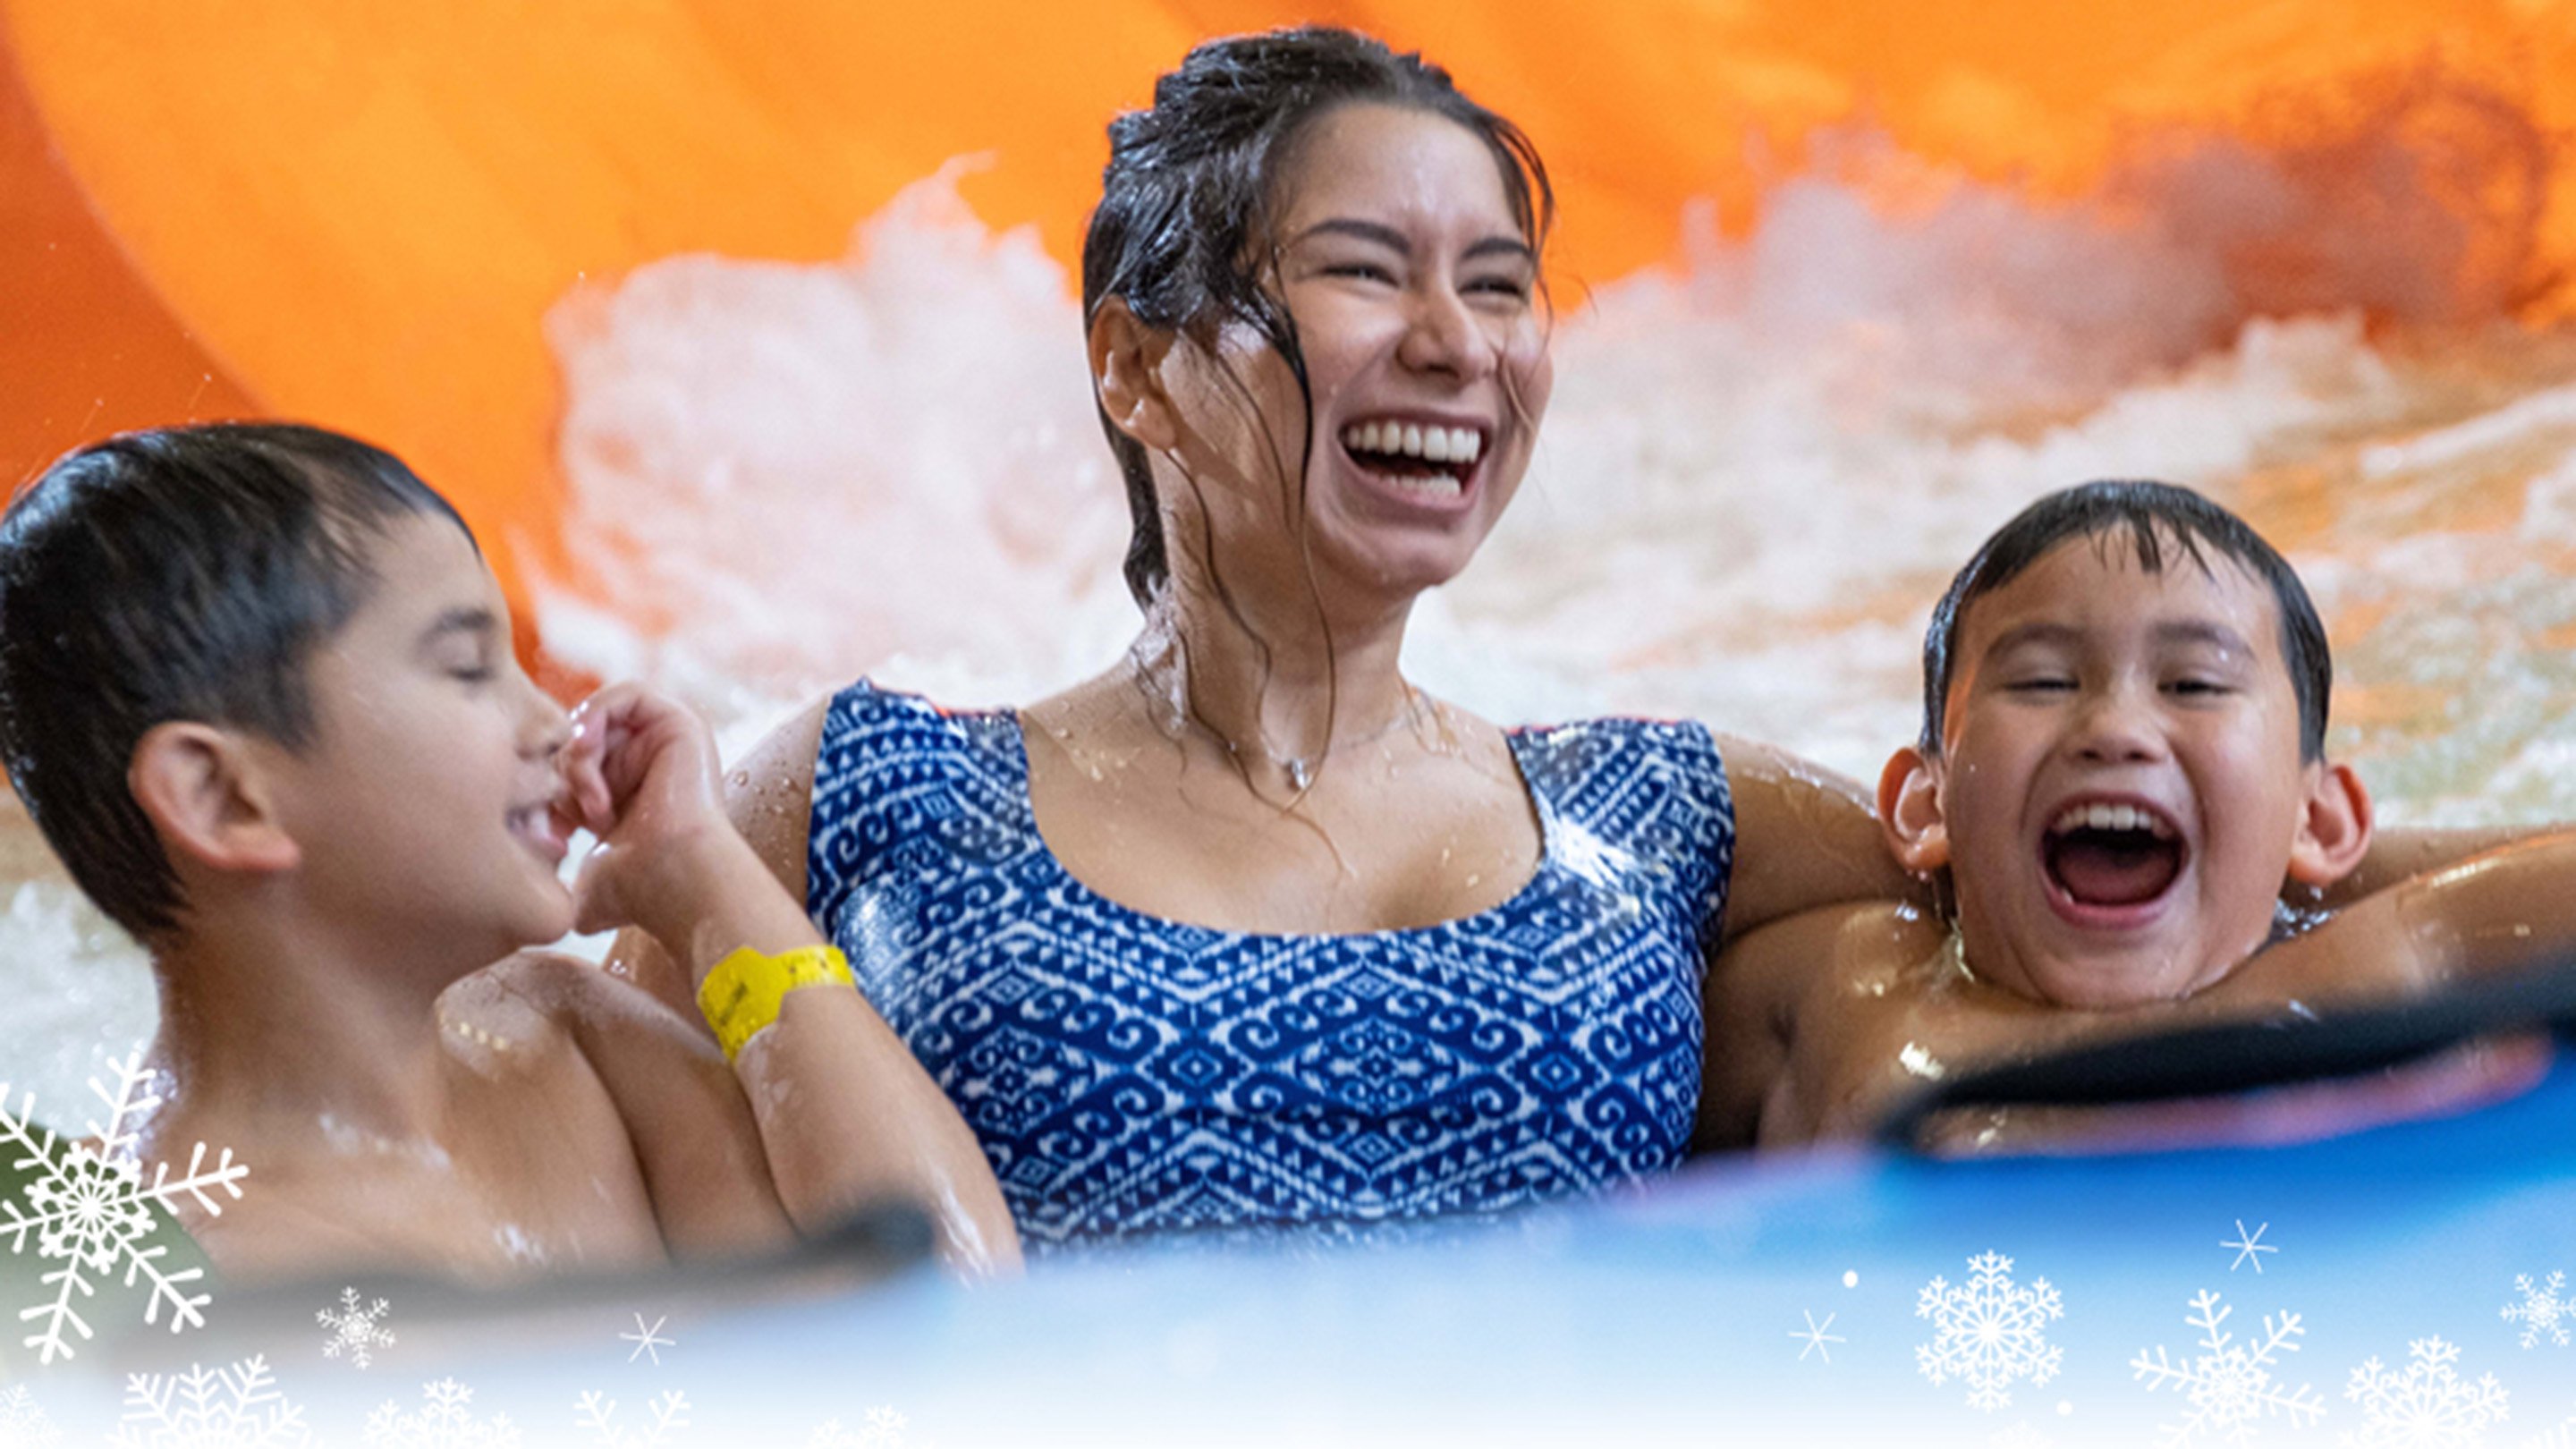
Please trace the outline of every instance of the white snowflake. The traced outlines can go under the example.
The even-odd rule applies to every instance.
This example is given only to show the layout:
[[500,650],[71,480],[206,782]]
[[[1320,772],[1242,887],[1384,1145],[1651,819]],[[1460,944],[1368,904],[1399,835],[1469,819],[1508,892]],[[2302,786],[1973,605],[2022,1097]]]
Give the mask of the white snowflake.
[[2535,1285],[2527,1275],[2516,1275],[2516,1292],[2523,1295],[2522,1303],[2505,1305],[2501,1313],[2504,1321],[2520,1321],[2525,1325],[2519,1342],[2526,1349],[2534,1347],[2543,1333],[2550,1335],[2555,1343],[2562,1346],[2570,1343],[2569,1323],[2576,1320],[2576,1302],[2565,1295],[2565,1273],[2551,1272],[2543,1285]]
[[15,1116],[6,1110],[8,1087],[0,1083],[0,1149],[13,1153],[13,1167],[31,1176],[20,1197],[0,1201],[0,1233],[13,1253],[25,1253],[32,1238],[37,1256],[61,1264],[42,1273],[39,1282],[55,1296],[19,1311],[19,1319],[41,1324],[23,1343],[38,1350],[40,1365],[75,1355],[68,1329],[85,1341],[94,1335],[76,1302],[96,1295],[95,1275],[110,1275],[122,1264],[124,1287],[148,1280],[144,1322],[154,1325],[165,1302],[172,1310],[172,1332],[201,1324],[211,1291],[189,1291],[205,1272],[201,1267],[165,1270],[166,1246],[146,1243],[154,1228],[151,1204],[170,1212],[184,1193],[212,1217],[222,1210],[208,1189],[219,1189],[238,1200],[247,1167],[235,1164],[227,1147],[211,1170],[205,1166],[206,1144],[196,1144],[186,1173],[173,1182],[167,1162],[154,1164],[148,1185],[134,1149],[142,1118],[161,1101],[150,1085],[157,1072],[140,1067],[140,1052],[109,1064],[119,1083],[113,1091],[92,1077],[90,1087],[110,1109],[107,1122],[87,1124],[99,1147],[64,1141],[34,1123],[34,1094],[25,1093]]
[[345,1352],[349,1353],[356,1368],[364,1369],[371,1364],[370,1348],[391,1347],[397,1341],[392,1331],[382,1328],[379,1322],[389,1311],[389,1301],[380,1297],[365,1305],[354,1286],[345,1287],[341,1295],[342,1311],[337,1314],[327,1308],[316,1312],[317,1323],[334,1329],[333,1335],[323,1344],[322,1353],[325,1358],[338,1358]]
[[2523,1449],[2576,1449],[2576,1415],[2572,1415],[2538,1436],[2524,1440]]
[[829,1420],[814,1430],[808,1442],[808,1449],[904,1449],[907,1419],[890,1407],[880,1406],[867,1411],[865,1424],[855,1430],[845,1429],[837,1418]]
[[1938,1275],[1920,1291],[1916,1316],[1934,1319],[1936,1332],[1933,1342],[1916,1346],[1919,1370],[1936,1386],[1958,1376],[1969,1385],[1968,1404],[1990,1412],[2010,1404],[2009,1388],[2014,1380],[2027,1377],[2034,1385],[2044,1383],[2057,1372],[2063,1351],[2045,1341],[2045,1323],[2063,1317],[2060,1294],[2043,1277],[2026,1289],[2011,1278],[2012,1259],[1989,1251],[1969,1259],[1969,1282],[1955,1287]]
[[513,1449],[521,1443],[520,1430],[502,1413],[487,1420],[475,1419],[469,1410],[473,1391],[450,1377],[423,1384],[424,1405],[415,1413],[402,1413],[396,1402],[388,1400],[371,1414],[362,1439],[367,1446],[392,1446],[396,1449]]
[[649,1353],[653,1364],[658,1367],[658,1347],[676,1347],[676,1340],[659,1337],[660,1330],[667,1321],[667,1315],[657,1318],[649,1328],[645,1326],[639,1311],[634,1316],[638,1332],[618,1334],[619,1340],[633,1342],[638,1346],[630,1353],[629,1362]]
[[45,1414],[26,1385],[20,1384],[0,1388],[0,1449],[48,1449],[60,1443],[60,1431]]
[[112,1443],[122,1449],[298,1449],[309,1442],[311,1430],[303,1421],[301,1407],[282,1397],[261,1355],[215,1370],[193,1365],[187,1373],[174,1375],[133,1374],[128,1377],[124,1411]]
[[2278,1248],[2260,1241],[2270,1225],[2267,1221],[2248,1233],[2242,1219],[2236,1219],[2237,1239],[2223,1242],[2219,1246],[2238,1250],[2237,1256],[2230,1264],[2230,1273],[2250,1262],[2259,1276],[2263,1270],[2261,1254],[2279,1252]]
[[651,1427],[632,1430],[619,1428],[615,1423],[616,1402],[595,1391],[584,1391],[576,1405],[576,1426],[589,1432],[593,1443],[609,1449],[644,1449],[671,1441],[675,1431],[686,1427],[687,1402],[680,1391],[669,1391],[647,1402],[646,1408],[652,1419]]
[[2455,1366],[2460,1349],[2437,1336],[2409,1342],[2410,1364],[2403,1373],[2385,1369],[2376,1355],[2354,1370],[2345,1396],[2362,1404],[2366,1423],[2361,1431],[2340,1436],[2344,1444],[2362,1446],[2403,1446],[2407,1449],[2463,1449],[2483,1442],[2485,1429],[2508,1416],[2508,1393],[2489,1372],[2473,1383],[2459,1380]]
[[2271,1414],[2282,1414],[2294,1427],[2310,1427],[2325,1412],[2326,1402],[2308,1385],[2289,1392],[2271,1381],[2277,1353],[2297,1351],[2305,1331],[2296,1313],[2264,1318],[2262,1339],[2241,1343],[2221,1325],[2233,1312],[2214,1291],[2200,1291],[2185,1322],[2204,1331],[2198,1344],[2206,1351],[2185,1363],[2173,1363],[2163,1347],[2141,1352],[2131,1360],[2134,1378],[2145,1380],[2150,1390],[2171,1386],[2185,1390],[2191,1411],[2180,1425],[2160,1425],[2161,1443],[2171,1449],[2192,1443],[2204,1431],[2221,1430],[2231,1442],[2242,1444],[2254,1438],[2254,1421]]
[[1811,1351],[1820,1355],[1825,1363],[1830,1364],[1830,1351],[1826,1344],[1847,1342],[1845,1337],[1828,1332],[1837,1315],[1829,1312],[1822,1325],[1816,1322],[1811,1310],[1802,1310],[1807,1326],[1804,1331],[1790,1331],[1787,1336],[1805,1343],[1798,1356],[1802,1362]]

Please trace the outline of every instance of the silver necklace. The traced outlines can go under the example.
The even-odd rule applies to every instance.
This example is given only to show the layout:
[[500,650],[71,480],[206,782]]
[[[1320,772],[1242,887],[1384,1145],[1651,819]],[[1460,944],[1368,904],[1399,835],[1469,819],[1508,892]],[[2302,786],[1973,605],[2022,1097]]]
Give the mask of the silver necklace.
[[[1239,761],[1246,747],[1198,718],[1187,706],[1188,690],[1186,658],[1179,650],[1167,620],[1149,615],[1148,626],[1129,647],[1129,666],[1148,704],[1157,708],[1165,734],[1176,739],[1189,729],[1199,730]],[[1319,754],[1283,756],[1269,749],[1266,740],[1257,740],[1252,747],[1272,767],[1284,773],[1293,791],[1302,794],[1311,786],[1316,768],[1338,753],[1384,740],[1402,726],[1421,721],[1425,696],[1409,682],[1402,681],[1406,706],[1371,733],[1333,743]],[[1429,708],[1436,714],[1442,707],[1434,700]]]
[[[1285,774],[1292,790],[1302,794],[1310,787],[1316,767],[1339,753],[1384,740],[1400,728],[1421,718],[1420,692],[1408,683],[1405,687],[1405,707],[1376,729],[1365,735],[1334,742],[1319,754],[1283,756],[1272,751],[1264,740],[1255,746],[1268,763]],[[1192,722],[1225,748],[1230,756],[1240,758],[1243,751],[1239,743],[1192,717]]]

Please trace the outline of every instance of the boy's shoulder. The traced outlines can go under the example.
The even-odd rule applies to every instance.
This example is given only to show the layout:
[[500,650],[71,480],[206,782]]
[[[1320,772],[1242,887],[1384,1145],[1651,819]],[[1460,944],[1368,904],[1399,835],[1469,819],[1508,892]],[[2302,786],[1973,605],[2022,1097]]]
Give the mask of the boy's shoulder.
[[1708,1030],[1700,1143],[1704,1147],[1747,1146],[1761,1140],[1814,1136],[1826,1104],[1847,1096],[1848,1067],[1869,1054],[1859,1043],[1891,1029],[1902,1031],[1925,997],[1947,934],[1918,907],[1890,901],[1857,901],[1815,908],[1764,924],[1730,941],[1712,962],[1706,992]]
[[524,950],[460,979],[441,993],[436,1006],[441,1028],[453,1049],[497,1071],[540,1069],[573,1061],[606,1075],[615,1064],[632,1060],[698,1067],[730,1084],[730,1071],[709,1036],[640,986],[589,961],[550,950]]
[[702,1025],[679,1014],[650,991],[589,961],[546,951],[522,951],[455,983],[439,1000],[442,1023],[465,1051],[479,1048],[471,1032],[516,1033],[523,1059],[515,1064],[491,1063],[489,1069],[525,1073],[522,1083],[588,1097],[614,1114],[653,1201],[664,1239],[674,1251],[739,1251],[788,1241],[792,1232],[772,1190],[759,1130],[731,1066]]

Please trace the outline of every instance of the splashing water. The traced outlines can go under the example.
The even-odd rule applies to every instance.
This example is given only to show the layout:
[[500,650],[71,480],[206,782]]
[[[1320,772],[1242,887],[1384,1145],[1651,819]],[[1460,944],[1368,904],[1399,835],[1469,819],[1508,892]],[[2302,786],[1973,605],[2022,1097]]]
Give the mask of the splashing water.
[[[1872,187],[1822,176],[1783,184],[1750,236],[1731,241],[1696,219],[1680,266],[1607,284],[1568,306],[1557,324],[1558,386],[1530,480],[1473,570],[1418,609],[1406,664],[1424,686],[1502,722],[1620,711],[1696,717],[1865,778],[1917,727],[1920,632],[1934,596],[1983,535],[2038,493],[2096,476],[2155,476],[2200,487],[2248,514],[2299,566],[2327,620],[2340,663],[2333,750],[2359,764],[2393,824],[2576,818],[2576,338],[2475,321],[2457,295],[2394,307],[2389,283],[2359,288],[2377,312],[2252,315],[2298,290],[2249,291],[2226,261],[2243,237],[2214,233],[2178,201],[2140,224],[2138,191],[2054,209],[2002,190],[1948,183],[1937,204],[1893,218]],[[554,656],[605,677],[654,677],[716,718],[729,758],[795,705],[862,672],[960,704],[1030,700],[1114,662],[1137,623],[1119,574],[1127,511],[1084,384],[1079,318],[1063,272],[1027,231],[992,235],[956,199],[953,168],[910,189],[860,229],[847,258],[814,266],[679,256],[565,298],[547,322],[567,383],[560,449],[579,576],[537,581],[539,627]],[[132,953],[109,964],[60,884],[21,885],[0,939],[13,996],[125,1030],[151,1011]],[[2266,177],[2242,157],[2198,155],[2156,172],[2258,192]],[[23,1035],[0,1071],[57,1097],[88,1065],[39,1061]],[[111,1028],[76,1029],[82,1055]]]

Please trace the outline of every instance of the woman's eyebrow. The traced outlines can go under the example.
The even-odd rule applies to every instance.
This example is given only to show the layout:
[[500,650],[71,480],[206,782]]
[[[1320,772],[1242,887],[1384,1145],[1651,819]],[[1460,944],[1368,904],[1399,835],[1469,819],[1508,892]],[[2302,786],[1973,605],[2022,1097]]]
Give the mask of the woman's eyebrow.
[[1321,234],[1335,234],[1346,235],[1377,244],[1400,253],[1410,251],[1408,239],[1397,229],[1384,224],[1355,218],[1330,218],[1317,223],[1298,234],[1291,244],[1300,244]]
[[[1298,245],[1321,234],[1339,234],[1376,244],[1398,253],[1410,253],[1412,243],[1402,231],[1382,223],[1357,218],[1335,217],[1316,223],[1297,235],[1290,244]],[[1522,238],[1507,234],[1495,234],[1478,239],[1463,250],[1462,259],[1473,260],[1501,252],[1535,265],[1536,251]]]

